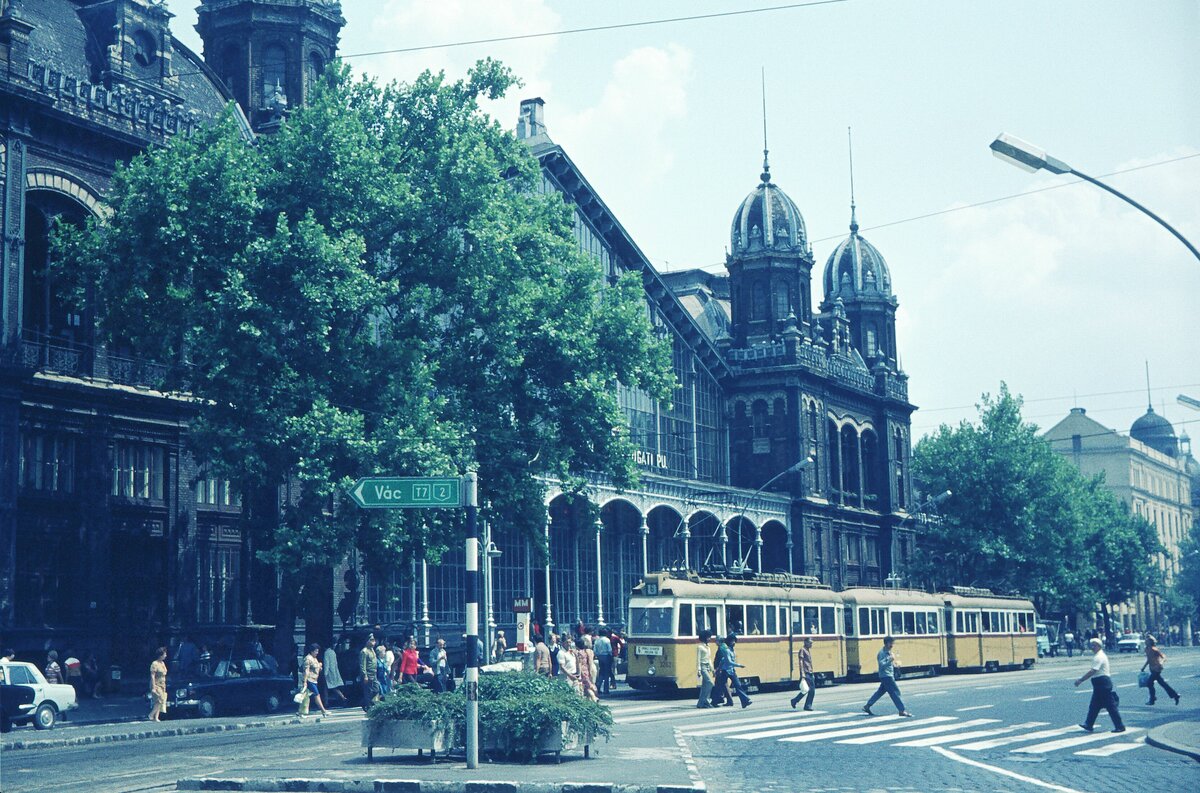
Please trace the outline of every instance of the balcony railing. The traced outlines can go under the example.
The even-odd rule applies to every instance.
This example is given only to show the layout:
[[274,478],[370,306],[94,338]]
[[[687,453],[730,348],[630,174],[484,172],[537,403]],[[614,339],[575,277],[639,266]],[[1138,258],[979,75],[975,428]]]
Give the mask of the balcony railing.
[[147,388],[156,388],[162,385],[168,373],[167,366],[156,362],[113,355],[102,350],[96,351],[57,340],[24,339],[9,349],[4,357],[18,367],[44,373],[71,377],[90,378],[105,380],[124,385]]

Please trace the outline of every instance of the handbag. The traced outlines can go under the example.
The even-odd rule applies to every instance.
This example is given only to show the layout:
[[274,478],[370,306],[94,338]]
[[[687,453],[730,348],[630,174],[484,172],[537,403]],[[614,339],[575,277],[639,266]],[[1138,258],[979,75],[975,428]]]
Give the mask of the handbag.
[[308,698],[309,694],[307,688],[303,688],[293,696],[293,701],[297,704],[301,704]]
[[1140,670],[1138,677],[1138,686],[1144,688],[1149,687],[1151,675],[1149,671],[1145,670]]
[[798,692],[799,696],[805,696],[809,693],[810,689],[809,683],[806,678],[802,677],[800,680]]

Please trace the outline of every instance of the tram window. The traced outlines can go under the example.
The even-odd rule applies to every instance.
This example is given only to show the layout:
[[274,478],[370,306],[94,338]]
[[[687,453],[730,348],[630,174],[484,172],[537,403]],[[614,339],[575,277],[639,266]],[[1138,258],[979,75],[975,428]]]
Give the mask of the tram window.
[[786,635],[790,631],[789,612],[788,607],[780,607],[778,612],[779,618],[779,632]]
[[805,635],[811,635],[819,633],[820,629],[819,614],[818,606],[804,606],[804,621]]
[[890,628],[891,635],[903,635],[903,614],[899,611],[891,611]]
[[768,606],[766,609],[766,633],[769,635],[778,635],[779,631],[777,622],[778,610],[776,606]]
[[705,606],[697,605],[695,608],[695,626],[697,633],[701,630],[707,629],[715,633],[717,632],[717,606]]
[[870,618],[870,611],[866,608],[859,608],[859,630],[861,635],[870,635],[874,633],[871,627]]
[[744,606],[725,606],[725,622],[727,632],[736,634],[740,636],[745,634],[745,621]]
[[877,635],[882,635],[886,633],[887,621],[887,613],[884,608],[872,609],[872,626],[873,632]]
[[632,625],[630,633],[635,636],[671,636],[672,609],[669,605],[665,607],[634,607],[630,608]]
[[967,632],[972,633],[979,633],[979,614],[975,612],[971,612],[966,615],[967,623]]
[[929,634],[939,634],[939,617],[937,612],[930,612],[927,617],[927,626]]
[[854,626],[854,610],[851,608],[843,610],[844,626],[844,634],[849,637],[855,635]]
[[678,629],[677,635],[681,637],[690,637],[694,635],[693,630],[693,605],[689,603],[682,603],[679,607]]
[[764,606],[760,605],[750,605],[746,607],[747,620],[746,624],[749,635],[760,635],[763,633],[764,619]]
[[805,632],[803,618],[803,611],[802,607],[796,606],[792,608],[792,624],[791,629],[793,635],[803,635]]
[[984,611],[980,613],[980,631],[983,633],[991,633],[991,612]]
[[821,607],[820,611],[821,617],[821,634],[837,634],[837,629],[835,619],[835,609],[830,605],[829,607]]
[[919,635],[925,635],[927,632],[926,612],[919,612],[915,614],[916,622],[916,633]]
[[964,616],[962,612],[955,612],[955,632],[960,634],[964,632],[964,622],[963,618]]
[[915,620],[915,613],[912,611],[906,611],[904,614],[904,633],[907,635],[916,635]]

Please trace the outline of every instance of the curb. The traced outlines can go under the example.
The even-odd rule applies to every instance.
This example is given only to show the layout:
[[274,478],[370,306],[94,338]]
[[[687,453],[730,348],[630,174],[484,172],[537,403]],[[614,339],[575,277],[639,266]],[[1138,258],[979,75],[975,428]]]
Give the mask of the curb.
[[1187,756],[1200,762],[1200,747],[1183,744],[1165,737],[1163,733],[1164,727],[1151,729],[1145,736],[1145,742],[1158,748]]
[[260,721],[226,724],[209,724],[101,735],[92,735],[69,738],[41,740],[17,740],[0,744],[0,751],[49,749],[106,743],[121,742],[161,737],[171,737],[259,728],[294,725],[304,723],[300,718],[295,718],[279,721]]
[[251,791],[255,793],[532,793],[699,793],[705,790],[704,785],[632,785],[601,783],[560,783],[493,781],[471,781],[461,782],[375,779],[363,780],[253,778],[188,778],[176,782],[176,790],[201,791]]

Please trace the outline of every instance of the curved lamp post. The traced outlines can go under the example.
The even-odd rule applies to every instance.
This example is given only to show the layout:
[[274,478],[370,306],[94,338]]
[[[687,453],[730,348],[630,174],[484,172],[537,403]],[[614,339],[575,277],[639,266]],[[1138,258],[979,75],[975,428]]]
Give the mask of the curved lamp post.
[[1081,172],[1033,145],[1014,136],[1002,132],[989,147],[998,158],[1029,172],[1034,172],[1043,169],[1055,174],[1070,174],[1101,188],[1128,203],[1160,224],[1185,245],[1196,258],[1200,261],[1200,251],[1179,232],[1162,218],[1133,199],[1099,180]]
[[[814,462],[812,457],[806,457],[777,474],[759,487],[743,507],[738,516],[739,535],[745,514],[749,507],[765,489],[782,477],[788,474],[802,471],[811,466]],[[745,570],[745,561],[750,557],[747,552],[746,559],[739,559],[738,570]],[[761,550],[761,534],[755,544]],[[761,527],[756,526],[756,532],[761,532]],[[761,568],[761,552],[758,566]],[[724,536],[724,526],[721,532]],[[725,557],[723,551],[723,562]]]
[[[948,490],[927,499],[897,525],[894,534],[902,530],[905,526],[919,516],[922,523],[927,521],[930,510],[936,511],[938,507],[954,494],[952,490]],[[898,587],[902,579],[895,570],[895,547],[891,553],[892,570],[885,579],[884,583],[893,587]]]

